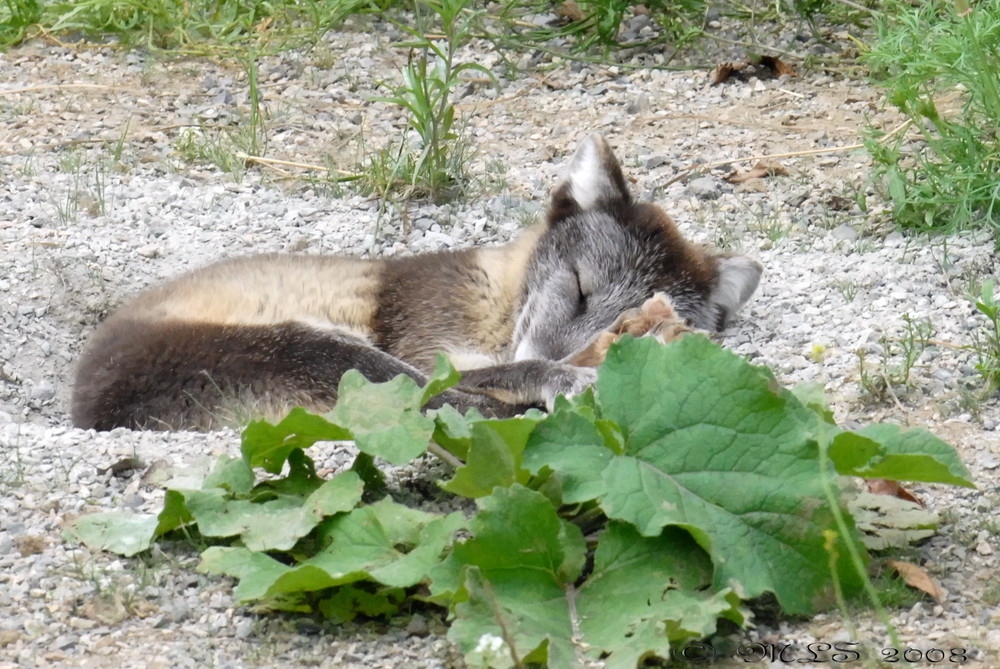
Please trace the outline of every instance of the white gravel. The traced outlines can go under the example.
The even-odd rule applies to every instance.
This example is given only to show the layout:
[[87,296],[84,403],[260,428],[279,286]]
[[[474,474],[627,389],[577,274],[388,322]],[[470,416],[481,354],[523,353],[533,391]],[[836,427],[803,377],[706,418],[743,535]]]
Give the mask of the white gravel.
[[[570,64],[503,77],[501,91],[470,85],[459,107],[478,155],[471,167],[480,184],[467,202],[390,206],[326,184],[284,178],[296,169],[251,168],[239,180],[205,163],[191,162],[180,150],[187,132],[209,136],[233,129],[247,116],[247,83],[241,70],[211,63],[34,43],[0,54],[0,503],[0,667],[195,667],[212,666],[461,667],[439,618],[335,627],[297,618],[257,615],[233,604],[230,583],[195,573],[196,553],[174,547],[129,561],[64,542],[62,529],[80,513],[117,508],[156,510],[163,494],[146,468],[115,475],[106,469],[127,456],[177,466],[239,448],[236,433],[91,433],[70,428],[67,413],[74,362],[88,334],[115,305],[146,285],[221,257],[251,252],[395,254],[502,241],[539,216],[562,163],[583,133],[598,130],[611,139],[639,197],[657,199],[692,238],[755,255],[767,268],[760,291],[726,336],[727,345],[773,368],[783,382],[824,382],[839,419],[847,425],[887,420],[927,427],[959,449],[980,488],[976,492],[929,485],[911,487],[944,520],[940,533],[912,554],[947,590],[946,599],[891,612],[904,643],[921,648],[969,648],[969,666],[999,666],[1000,626],[997,532],[1000,403],[978,399],[972,332],[984,324],[965,297],[968,285],[998,273],[993,240],[982,233],[930,239],[893,232],[879,198],[867,187],[868,159],[857,150],[780,159],[791,174],[734,186],[722,180],[726,166],[689,181],[673,179],[693,163],[724,161],[748,170],[752,156],[852,145],[866,117],[888,129],[899,122],[865,83],[816,74],[710,86],[705,71],[677,72]],[[387,104],[370,102],[376,80],[392,80],[407,54],[384,48],[391,31],[358,22],[307,53],[290,53],[261,62],[270,157],[353,170],[365,147],[400,136],[401,115]],[[885,351],[880,339],[903,333],[904,315],[933,324],[933,340],[897,400],[874,404],[861,398],[857,349],[876,365]],[[755,638],[786,643],[844,640],[845,624],[833,613],[761,626]],[[876,650],[888,644],[883,629],[864,613],[855,620],[860,641]],[[462,54],[506,73],[491,46],[476,43]],[[331,470],[350,460],[347,453],[330,449],[320,460]],[[858,189],[868,193],[866,214],[854,202]]]

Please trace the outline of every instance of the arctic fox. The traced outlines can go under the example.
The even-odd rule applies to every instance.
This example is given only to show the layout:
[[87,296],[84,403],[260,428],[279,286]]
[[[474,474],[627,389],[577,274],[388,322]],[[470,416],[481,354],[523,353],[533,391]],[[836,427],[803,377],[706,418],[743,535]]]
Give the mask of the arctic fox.
[[506,245],[377,260],[300,255],[264,255],[227,260],[191,272],[142,293],[111,316],[93,333],[79,364],[73,397],[72,422],[81,428],[208,429],[251,415],[277,416],[296,405],[323,412],[335,404],[340,377],[351,368],[378,383],[404,373],[423,383],[441,351],[463,373],[459,385],[436,400],[502,417],[552,403],[556,395],[579,393],[595,380],[596,372],[578,357],[626,313],[660,292],[688,327],[716,331],[754,293],[763,267],[745,256],[712,254],[684,239],[660,207],[632,200],[618,161],[601,135],[583,139],[552,195],[547,221]]

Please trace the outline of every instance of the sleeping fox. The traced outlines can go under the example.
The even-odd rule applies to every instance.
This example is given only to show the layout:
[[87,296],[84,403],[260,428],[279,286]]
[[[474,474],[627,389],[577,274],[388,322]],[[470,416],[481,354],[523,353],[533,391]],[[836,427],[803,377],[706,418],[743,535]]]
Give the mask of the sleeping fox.
[[661,292],[689,327],[718,331],[757,288],[762,265],[744,256],[711,254],[684,239],[668,216],[657,206],[632,200],[618,162],[604,138],[592,134],[581,142],[553,194],[546,222],[502,246],[377,260],[299,255],[263,255],[226,260],[191,272],[145,292],[113,314],[92,336],[79,363],[73,397],[72,420],[80,428],[208,429],[233,422],[238,416],[279,416],[295,405],[326,412],[336,402],[339,378],[351,368],[377,383],[405,373],[422,383],[442,351],[462,373],[460,384],[435,400],[462,408],[475,407],[489,416],[511,416],[530,406],[549,406],[558,394],[577,394],[595,381],[595,369],[575,364],[577,356],[626,313]]

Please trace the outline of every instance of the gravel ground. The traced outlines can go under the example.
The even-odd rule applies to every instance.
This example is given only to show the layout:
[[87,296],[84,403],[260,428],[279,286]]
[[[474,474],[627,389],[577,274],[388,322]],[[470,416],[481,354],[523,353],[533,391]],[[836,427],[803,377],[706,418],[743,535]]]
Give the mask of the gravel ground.
[[[128,456],[176,467],[238,448],[237,433],[95,433],[71,429],[67,415],[73,364],[88,334],[110,309],[144,286],[224,256],[271,251],[388,255],[504,241],[543,212],[547,193],[580,135],[597,130],[610,138],[639,196],[660,201],[690,237],[754,255],[767,266],[761,290],[726,335],[726,345],[774,369],[783,382],[822,381],[842,424],[889,420],[928,428],[960,449],[979,490],[914,485],[912,490],[943,518],[941,531],[913,554],[948,594],[891,614],[905,645],[921,648],[968,648],[968,666],[1000,666],[1000,584],[996,544],[1000,455],[1000,404],[976,398],[975,357],[965,347],[982,324],[965,297],[970,284],[998,274],[992,238],[974,233],[933,240],[893,232],[879,197],[869,191],[867,214],[856,205],[855,192],[866,190],[867,158],[857,151],[835,151],[779,159],[790,174],[733,185],[721,179],[733,168],[748,169],[754,156],[854,145],[865,118],[888,130],[900,123],[865,83],[816,73],[711,86],[706,72],[622,68],[564,63],[537,73],[538,54],[521,57],[513,70],[489,45],[473,44],[462,55],[502,73],[500,90],[470,83],[458,106],[477,154],[470,167],[477,180],[471,196],[454,204],[380,208],[377,201],[318,182],[311,185],[296,168],[252,168],[239,179],[191,157],[195,147],[219,147],[248,117],[246,76],[236,67],[111,50],[32,43],[0,55],[0,438],[0,667],[202,667],[206,666],[461,667],[440,619],[418,616],[394,624],[324,626],[305,619],[259,615],[233,604],[230,583],[195,573],[196,554],[175,549],[132,561],[90,551],[62,540],[63,527],[81,513],[122,507],[153,511],[163,496],[150,469],[113,473],[108,467]],[[387,104],[370,102],[376,80],[392,80],[407,53],[386,49],[392,27],[361,22],[331,34],[312,51],[287,53],[260,63],[270,157],[353,169],[366,147],[400,135],[401,115]],[[933,325],[933,340],[911,374],[912,386],[881,402],[866,400],[859,384],[858,349],[876,370],[886,354],[882,339],[904,333],[904,316]],[[798,644],[854,638],[876,650],[889,645],[882,628],[863,613],[850,634],[837,613],[763,624],[747,638]],[[699,178],[676,179],[690,164],[732,161]],[[330,470],[349,462],[349,453],[331,448],[318,458]],[[649,29],[638,16],[628,27],[639,38]],[[634,57],[649,64],[661,57],[651,51]],[[835,46],[850,47],[843,35],[830,34]]]

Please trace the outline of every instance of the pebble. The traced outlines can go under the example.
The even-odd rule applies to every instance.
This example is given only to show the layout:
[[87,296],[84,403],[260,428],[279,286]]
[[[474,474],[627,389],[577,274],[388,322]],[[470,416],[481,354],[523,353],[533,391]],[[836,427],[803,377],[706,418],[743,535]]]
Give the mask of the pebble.
[[721,190],[719,182],[713,177],[706,176],[693,179],[688,185],[688,192],[699,199],[706,200],[715,200],[719,198],[721,194]]

